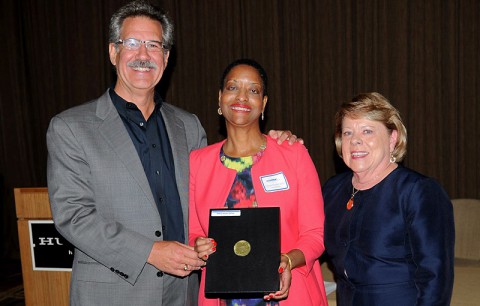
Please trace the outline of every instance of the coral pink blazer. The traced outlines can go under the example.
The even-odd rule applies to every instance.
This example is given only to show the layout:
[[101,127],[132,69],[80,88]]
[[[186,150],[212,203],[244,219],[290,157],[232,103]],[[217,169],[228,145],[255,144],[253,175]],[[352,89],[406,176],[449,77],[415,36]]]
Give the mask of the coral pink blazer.
[[[288,298],[279,304],[284,305],[327,305],[324,284],[318,259],[324,251],[324,218],[323,201],[320,182],[314,165],[305,147],[297,142],[291,146],[286,143],[278,145],[275,140],[267,136],[267,147],[261,160],[252,167],[252,179],[259,207],[280,207],[281,215],[281,252],[287,252],[293,249],[300,249],[305,256],[306,265],[292,270],[292,281]],[[189,242],[192,246],[198,236],[208,237],[209,209],[214,208],[223,208],[228,194],[232,186],[236,172],[225,167],[219,160],[219,154],[223,141],[204,148],[192,151],[190,155],[189,221]],[[199,294],[199,305],[219,305],[219,299],[206,299],[204,293],[205,272],[202,276]],[[280,187],[269,185],[265,178],[274,174],[287,183]]]

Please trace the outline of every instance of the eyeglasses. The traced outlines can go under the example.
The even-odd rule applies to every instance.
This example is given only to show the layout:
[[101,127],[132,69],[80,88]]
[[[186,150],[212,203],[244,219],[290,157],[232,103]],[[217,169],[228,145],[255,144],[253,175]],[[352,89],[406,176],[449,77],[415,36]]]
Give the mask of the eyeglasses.
[[145,41],[133,38],[129,38],[124,40],[120,39],[115,43],[116,45],[121,44],[128,50],[137,50],[142,46],[140,45],[145,44],[146,49],[150,52],[155,52],[168,51],[168,50],[163,44],[161,41],[149,40],[145,40]]

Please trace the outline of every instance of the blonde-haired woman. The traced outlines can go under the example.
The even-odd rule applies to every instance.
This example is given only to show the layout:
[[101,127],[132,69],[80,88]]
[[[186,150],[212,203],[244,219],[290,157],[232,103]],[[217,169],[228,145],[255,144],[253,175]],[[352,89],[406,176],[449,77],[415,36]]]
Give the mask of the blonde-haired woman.
[[337,302],[339,306],[351,305],[358,306],[386,305],[390,306],[449,305],[453,286],[454,228],[452,206],[447,194],[436,181],[398,164],[406,153],[407,133],[398,111],[380,93],[364,93],[341,105],[336,115],[335,141],[338,153],[351,171],[337,175],[327,181],[323,187],[326,219],[325,224],[325,240],[326,250],[333,264],[337,283]]

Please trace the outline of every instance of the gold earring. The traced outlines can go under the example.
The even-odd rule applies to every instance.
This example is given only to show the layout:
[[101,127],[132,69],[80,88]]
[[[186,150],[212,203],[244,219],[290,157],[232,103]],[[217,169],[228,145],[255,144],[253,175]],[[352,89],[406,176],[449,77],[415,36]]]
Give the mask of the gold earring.
[[219,107],[217,111],[217,112],[219,115],[223,115],[223,114],[220,107]]
[[395,163],[396,162],[396,158],[393,154],[392,152],[390,158],[390,163]]

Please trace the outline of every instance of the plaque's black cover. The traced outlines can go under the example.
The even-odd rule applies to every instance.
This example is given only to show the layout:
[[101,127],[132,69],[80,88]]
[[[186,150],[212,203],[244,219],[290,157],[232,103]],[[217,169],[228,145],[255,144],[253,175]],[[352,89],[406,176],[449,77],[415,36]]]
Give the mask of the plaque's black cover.
[[[279,277],[278,268],[280,260],[280,207],[266,207],[264,208],[214,209],[210,210],[208,237],[213,238],[217,243],[216,253],[211,254],[207,262],[205,292],[206,297],[234,298],[247,297],[262,297],[267,293],[276,292],[279,288]],[[241,240],[247,240],[252,248],[247,256],[237,256],[234,251],[234,245]]]

